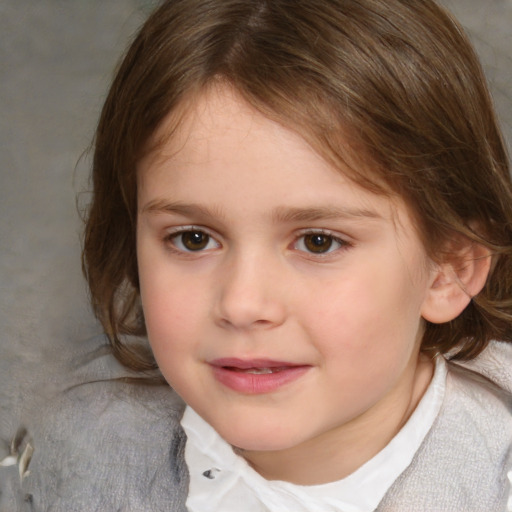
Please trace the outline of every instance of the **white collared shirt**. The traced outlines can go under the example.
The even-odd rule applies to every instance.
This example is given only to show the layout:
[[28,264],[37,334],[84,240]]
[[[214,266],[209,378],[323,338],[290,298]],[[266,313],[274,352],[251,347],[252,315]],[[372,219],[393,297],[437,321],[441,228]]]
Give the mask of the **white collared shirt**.
[[408,421],[400,431],[380,452],[349,476],[341,480],[321,485],[303,486],[281,481],[268,481],[251,468],[244,458],[236,454],[230,445],[220,437],[218,433],[193,410],[187,406],[181,423],[187,436],[185,458],[190,474],[189,494],[186,504],[189,512],[286,512],[373,512],[397,477],[407,468],[439,413],[444,396],[447,370],[444,358],[438,356],[433,378],[423,397]]

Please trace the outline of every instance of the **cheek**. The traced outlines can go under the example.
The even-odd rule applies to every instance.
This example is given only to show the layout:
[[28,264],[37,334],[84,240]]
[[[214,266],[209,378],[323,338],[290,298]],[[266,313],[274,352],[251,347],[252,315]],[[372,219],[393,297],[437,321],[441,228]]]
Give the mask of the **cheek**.
[[406,282],[388,278],[382,274],[373,272],[358,276],[353,275],[322,300],[318,293],[315,306],[305,313],[303,325],[307,324],[308,336],[315,344],[325,369],[326,389],[332,390],[334,401],[342,395],[344,407],[359,414],[395,386],[398,378],[410,364],[418,349],[418,334],[421,323],[417,305],[412,306],[408,298]]
[[[198,313],[202,306],[201,297],[179,286],[179,283],[173,282],[166,286],[165,281],[151,282],[145,282],[141,279],[141,298],[147,330],[151,342],[160,342],[162,338],[170,342],[174,338],[180,338],[184,337],[184,331],[193,330],[197,322]],[[195,317],[196,322],[192,321]]]
[[349,276],[344,276],[335,282],[317,287],[311,295],[316,300],[311,300],[308,307],[303,306],[303,315],[305,328],[309,329],[312,337],[318,341],[319,348],[337,357],[353,361],[366,359],[367,364],[379,367],[382,361],[391,361],[402,353],[407,357],[416,344],[417,336],[421,323],[420,311],[423,294],[421,286],[413,283],[405,269],[382,259],[379,266],[371,262],[362,262],[357,268],[353,268]]
[[205,304],[205,289],[201,290],[193,276],[187,276],[174,271],[169,263],[158,258],[150,258],[151,255],[139,250],[139,276],[142,305],[149,341],[157,360],[168,357],[170,353],[176,354],[186,350],[198,339],[197,330],[204,312]]
[[180,292],[176,286],[172,288],[162,287],[160,282],[153,287],[147,282],[145,288],[141,285],[141,296],[149,343],[157,363],[164,377],[171,386],[183,396],[183,390],[186,390],[193,369],[190,365],[191,355],[197,353],[201,337],[199,331],[199,311],[201,306],[197,297]]

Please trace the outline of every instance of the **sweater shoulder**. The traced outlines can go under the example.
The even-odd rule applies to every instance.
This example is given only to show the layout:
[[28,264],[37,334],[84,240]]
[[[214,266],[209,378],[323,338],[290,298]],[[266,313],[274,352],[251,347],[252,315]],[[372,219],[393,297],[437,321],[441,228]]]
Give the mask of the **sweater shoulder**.
[[28,475],[23,479],[23,492],[27,510],[97,511],[112,510],[138,510],[143,511],[182,510],[181,503],[188,487],[188,477],[183,457],[185,438],[180,422],[184,404],[169,386],[143,385],[116,380],[98,380],[73,386],[48,403],[42,416],[29,432],[33,449]]
[[471,368],[448,362],[448,370],[445,395],[440,413],[410,465],[393,485],[378,510],[435,510],[439,512],[454,510],[501,512],[505,510],[509,491],[508,472],[512,467],[512,395],[507,386],[500,386],[497,381]]

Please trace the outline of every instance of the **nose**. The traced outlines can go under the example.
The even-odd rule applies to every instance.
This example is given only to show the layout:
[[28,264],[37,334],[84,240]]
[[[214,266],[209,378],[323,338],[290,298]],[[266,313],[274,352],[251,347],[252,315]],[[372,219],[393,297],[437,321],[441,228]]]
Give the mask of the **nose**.
[[241,256],[234,260],[227,262],[219,278],[218,296],[215,315],[217,323],[223,327],[240,330],[267,329],[281,325],[285,320],[287,307],[283,289],[279,278],[280,272],[276,262],[253,254],[245,257]]

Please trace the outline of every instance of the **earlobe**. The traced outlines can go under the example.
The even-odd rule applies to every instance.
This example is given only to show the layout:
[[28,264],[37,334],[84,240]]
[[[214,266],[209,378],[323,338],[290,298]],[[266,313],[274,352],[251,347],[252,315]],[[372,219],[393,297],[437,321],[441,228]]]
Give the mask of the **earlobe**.
[[489,250],[482,245],[468,240],[466,246],[444,262],[439,264],[434,271],[430,287],[422,307],[422,315],[425,320],[434,323],[444,323],[455,319],[467,306],[473,297],[477,295],[485,285],[491,267],[491,255]]

